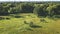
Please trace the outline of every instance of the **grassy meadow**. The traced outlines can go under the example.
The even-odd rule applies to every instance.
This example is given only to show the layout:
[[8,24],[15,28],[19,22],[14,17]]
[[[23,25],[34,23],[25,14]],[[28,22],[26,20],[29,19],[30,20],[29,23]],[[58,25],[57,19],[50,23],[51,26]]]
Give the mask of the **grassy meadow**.
[[[43,18],[36,17],[38,16],[32,13],[24,13],[20,14],[15,14],[17,15],[12,14],[9,16],[2,16],[5,18],[1,20],[0,18],[0,34],[60,34],[60,19],[58,18],[51,18],[47,17]],[[31,26],[32,25],[34,26]]]
[[60,34],[60,1],[58,2],[0,2],[0,34]]

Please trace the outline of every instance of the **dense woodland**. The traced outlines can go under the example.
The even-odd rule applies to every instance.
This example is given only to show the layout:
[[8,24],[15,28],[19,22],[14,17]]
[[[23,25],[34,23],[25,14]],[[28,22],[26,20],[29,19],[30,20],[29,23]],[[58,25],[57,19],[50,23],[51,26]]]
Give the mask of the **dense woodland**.
[[25,13],[33,13],[39,16],[47,17],[48,16],[52,17],[56,15],[57,17],[57,14],[60,18],[60,2],[2,2],[4,3],[0,3],[0,15],[8,15],[12,14]]

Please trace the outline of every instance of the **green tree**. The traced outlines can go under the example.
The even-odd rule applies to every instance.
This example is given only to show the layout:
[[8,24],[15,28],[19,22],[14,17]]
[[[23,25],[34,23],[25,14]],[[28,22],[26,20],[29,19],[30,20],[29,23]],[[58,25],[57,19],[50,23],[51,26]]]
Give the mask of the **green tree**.
[[46,17],[47,15],[46,7],[49,5],[43,4],[39,4],[37,5],[36,5],[33,12],[39,16],[41,16]]

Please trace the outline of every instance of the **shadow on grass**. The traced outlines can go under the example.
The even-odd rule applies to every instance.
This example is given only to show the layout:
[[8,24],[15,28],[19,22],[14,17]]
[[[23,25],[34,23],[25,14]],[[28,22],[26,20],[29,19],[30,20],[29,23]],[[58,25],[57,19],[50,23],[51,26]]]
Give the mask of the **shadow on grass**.
[[25,18],[22,16],[13,16],[16,18]]
[[6,20],[10,20],[10,18],[5,18]]
[[40,19],[40,21],[44,23],[49,23],[44,19]]
[[42,28],[42,26],[37,25],[32,22],[30,22],[29,26],[32,28]]

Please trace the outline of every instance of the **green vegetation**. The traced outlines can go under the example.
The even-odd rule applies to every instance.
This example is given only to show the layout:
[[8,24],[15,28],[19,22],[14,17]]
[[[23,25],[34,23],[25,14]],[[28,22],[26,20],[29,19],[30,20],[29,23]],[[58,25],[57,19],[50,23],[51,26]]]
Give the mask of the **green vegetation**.
[[60,2],[2,2],[4,3],[0,3],[0,34],[60,34],[60,3],[59,5]]
[[33,13],[39,16],[44,16],[42,17],[50,16],[51,17],[55,15],[60,15],[60,6],[59,2],[51,2],[45,3],[43,2],[39,3],[35,2],[37,3],[30,2],[32,3],[28,2],[10,2],[12,3],[8,2],[9,3],[4,2],[6,3],[0,3],[0,15],[7,15],[20,13]]

